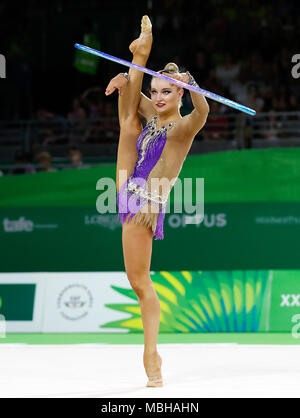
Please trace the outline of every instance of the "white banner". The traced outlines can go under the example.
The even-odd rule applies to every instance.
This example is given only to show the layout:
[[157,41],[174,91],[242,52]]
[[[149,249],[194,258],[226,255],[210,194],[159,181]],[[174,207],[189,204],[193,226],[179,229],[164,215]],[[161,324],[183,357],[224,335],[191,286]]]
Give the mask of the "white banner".
[[99,328],[104,324],[112,321],[131,318],[130,314],[117,311],[106,307],[105,304],[116,303],[132,303],[132,299],[120,294],[111,288],[112,284],[123,288],[131,288],[125,272],[77,272],[75,273],[47,273],[46,288],[44,303],[44,317],[42,331],[47,333],[64,332],[127,332],[127,330],[119,330],[107,328]]

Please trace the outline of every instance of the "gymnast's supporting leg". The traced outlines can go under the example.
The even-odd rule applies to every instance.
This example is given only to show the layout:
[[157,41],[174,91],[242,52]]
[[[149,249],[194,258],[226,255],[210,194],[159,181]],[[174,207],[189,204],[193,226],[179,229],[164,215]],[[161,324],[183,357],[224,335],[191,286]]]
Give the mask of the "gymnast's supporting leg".
[[[161,365],[162,361],[157,351],[157,339],[159,330],[160,316],[160,303],[152,282],[150,275],[150,269],[153,237],[152,230],[144,225],[139,225],[132,223],[123,223],[122,237],[123,249],[126,272],[130,283],[138,298],[141,309],[144,333],[144,348],[143,361],[149,381],[161,376]],[[151,386],[162,386],[162,379],[158,379],[156,384],[155,381]]]

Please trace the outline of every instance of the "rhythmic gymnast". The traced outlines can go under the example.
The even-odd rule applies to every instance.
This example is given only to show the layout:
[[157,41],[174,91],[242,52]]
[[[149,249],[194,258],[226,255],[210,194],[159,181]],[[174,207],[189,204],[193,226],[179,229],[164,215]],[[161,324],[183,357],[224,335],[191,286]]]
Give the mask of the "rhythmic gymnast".
[[[196,135],[205,124],[209,111],[209,107],[204,96],[190,91],[194,109],[189,115],[182,117],[180,113],[181,99],[183,95],[183,89],[161,78],[153,77],[151,83],[151,100],[141,92],[143,76],[143,72],[130,67],[129,74],[119,74],[110,81],[106,90],[106,96],[119,89],[118,110],[120,129],[116,169],[118,214],[122,222],[122,240],[125,269],[130,283],[138,298],[141,310],[144,333],[144,345],[143,362],[148,379],[147,386],[152,387],[164,386],[161,372],[162,360],[157,350],[157,341],[160,319],[160,303],[150,277],[150,271],[153,236],[157,239],[164,239],[163,230],[166,202]],[[133,55],[133,63],[145,67],[152,48],[152,26],[148,16],[143,16],[140,37],[132,42],[129,48]],[[160,72],[174,78],[198,86],[190,73],[180,73],[176,64],[170,63]],[[143,130],[139,114],[145,118],[147,123]],[[122,174],[121,170],[126,170],[126,178],[121,180]]]

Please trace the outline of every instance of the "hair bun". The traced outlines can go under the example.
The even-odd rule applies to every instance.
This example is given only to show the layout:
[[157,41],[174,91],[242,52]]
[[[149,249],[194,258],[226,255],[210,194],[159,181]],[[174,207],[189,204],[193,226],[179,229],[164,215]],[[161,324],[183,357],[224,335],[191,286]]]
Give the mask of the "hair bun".
[[179,73],[179,66],[178,68],[177,64],[173,63],[169,63],[164,67],[164,71],[167,71],[171,73]]

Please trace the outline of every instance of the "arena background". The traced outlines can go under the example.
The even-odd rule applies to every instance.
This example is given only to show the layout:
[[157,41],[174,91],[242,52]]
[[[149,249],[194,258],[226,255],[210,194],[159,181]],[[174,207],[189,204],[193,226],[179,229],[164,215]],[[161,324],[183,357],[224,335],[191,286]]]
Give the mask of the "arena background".
[[[152,20],[154,41],[147,67],[158,71],[169,61],[176,62],[182,71],[190,70],[201,87],[255,109],[258,115],[251,117],[209,100],[210,114],[204,129],[196,136],[179,178],[204,178],[205,196],[205,218],[200,225],[186,224],[184,214],[174,213],[174,192],[170,197],[170,213],[166,215],[164,241],[153,241],[151,277],[161,303],[161,319],[158,343],[176,361],[176,350],[196,349],[194,360],[201,351],[204,360],[197,362],[199,369],[205,367],[208,343],[217,356],[222,354],[220,344],[228,347],[228,371],[237,362],[249,373],[254,358],[260,358],[257,367],[267,364],[264,377],[269,384],[258,388],[255,379],[249,383],[250,394],[292,394],[291,380],[299,378],[299,369],[291,373],[294,352],[290,347],[299,345],[300,299],[300,269],[299,246],[300,220],[300,82],[295,67],[298,62],[300,22],[296,1],[266,3],[254,0],[191,2],[177,0],[128,2],[118,1],[57,1],[47,6],[42,2],[24,1],[15,8],[15,2],[0,1],[1,56],[0,106],[0,341],[3,354],[9,360],[9,348],[29,343],[35,350],[43,344],[53,346],[53,359],[59,359],[58,345],[83,348],[92,343],[91,359],[97,353],[92,350],[101,343],[102,361],[111,361],[107,350],[128,345],[128,355],[134,357],[134,348],[141,350],[143,343],[142,320],[138,302],[125,273],[121,241],[121,226],[116,215],[97,213],[96,202],[100,193],[96,186],[99,179],[105,177],[115,178],[118,137],[117,96],[105,97],[104,90],[110,79],[126,67],[83,53],[73,47],[77,42],[127,60],[131,59],[128,44],[138,35],[141,16],[147,13]],[[281,392],[271,384],[273,367],[278,357],[286,360],[277,366],[289,383]],[[39,375],[33,375],[26,391],[28,396],[53,394],[46,383],[37,385]],[[236,375],[234,390],[224,389],[224,381],[205,389],[209,395],[243,393]],[[142,396],[133,390],[126,395],[126,382],[118,393],[110,380],[109,390],[102,391],[100,396]],[[72,383],[67,396],[97,395],[82,383],[79,395]],[[25,395],[21,382],[12,389],[6,384],[4,394]],[[182,110],[183,116],[193,109],[189,93],[185,92]],[[234,343],[243,344],[249,352],[237,354]],[[164,396],[183,395],[179,388],[174,388]],[[30,356],[37,355],[43,364],[44,351],[33,351]],[[144,76],[144,93],[148,90],[150,77]],[[253,354],[249,344],[263,350]],[[267,360],[266,344],[272,349]],[[198,394],[186,386],[186,393]],[[57,388],[57,396],[67,392]],[[64,376],[61,381],[62,389],[67,380]],[[27,358],[26,349],[19,358]],[[99,367],[99,373],[110,372]]]

